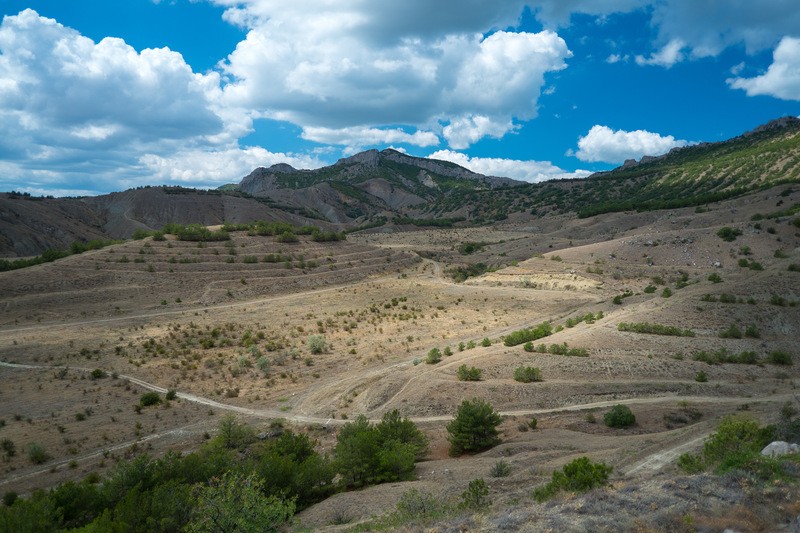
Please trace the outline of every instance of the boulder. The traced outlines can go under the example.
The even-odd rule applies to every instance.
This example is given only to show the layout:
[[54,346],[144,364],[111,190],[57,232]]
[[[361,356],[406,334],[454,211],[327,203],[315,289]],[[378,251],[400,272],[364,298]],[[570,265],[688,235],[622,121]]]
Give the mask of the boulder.
[[766,446],[760,453],[764,456],[773,457],[778,457],[793,453],[800,453],[800,445],[793,443],[788,443],[784,441],[774,441]]

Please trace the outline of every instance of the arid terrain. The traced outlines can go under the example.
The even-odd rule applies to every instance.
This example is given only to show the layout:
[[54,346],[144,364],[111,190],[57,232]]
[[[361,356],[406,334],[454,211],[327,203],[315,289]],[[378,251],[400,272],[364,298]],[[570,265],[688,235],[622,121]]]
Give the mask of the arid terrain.
[[[800,273],[788,269],[800,262],[800,232],[789,217],[761,218],[800,201],[800,191],[781,186],[701,208],[615,213],[582,219],[558,215],[479,227],[405,230],[392,225],[350,234],[345,242],[277,243],[275,238],[233,233],[231,244],[135,240],[0,275],[0,436],[12,440],[20,452],[0,463],[0,490],[24,493],[106,469],[140,451],[193,450],[213,433],[222,415],[231,413],[260,428],[279,418],[319,440],[323,453],[333,446],[337,427],[362,413],[374,421],[393,408],[416,422],[431,439],[431,453],[416,469],[417,480],[340,493],[302,512],[297,519],[303,527],[338,529],[392,511],[404,490],[417,488],[456,498],[475,477],[487,478],[494,506],[485,514],[452,528],[466,530],[585,530],[599,514],[594,530],[614,529],[609,513],[596,509],[581,516],[582,499],[535,505],[529,491],[570,460],[583,454],[612,466],[613,495],[593,495],[629,518],[644,511],[621,500],[647,507],[641,530],[671,529],[663,517],[737,508],[708,477],[680,478],[674,462],[680,453],[697,450],[725,414],[747,411],[765,423],[775,421],[781,405],[794,400],[800,360]],[[449,458],[445,426],[463,399],[485,398],[503,415],[502,444],[478,455]],[[532,352],[502,343],[508,333],[548,321],[556,331],[541,342],[585,349],[585,358]],[[692,355],[724,349],[731,353],[755,351],[761,364],[707,364]],[[618,324],[643,322],[692,330],[696,336],[664,336],[618,330]],[[603,413],[619,402],[632,408],[638,423],[626,430],[603,426]],[[156,409],[134,410],[142,392],[177,390],[176,399]],[[491,270],[456,284],[449,275],[450,268],[481,262]],[[541,368],[543,382],[519,383],[512,376],[520,364]],[[483,370],[480,382],[458,381],[455,369],[464,364]],[[38,442],[51,458],[33,466],[22,449]],[[511,476],[491,479],[488,470],[500,457],[512,465]],[[732,325],[759,332],[751,337],[721,338],[719,333]],[[790,353],[795,366],[768,364],[767,355],[776,351]],[[433,347],[453,352],[437,364],[425,364],[426,353]],[[323,353],[312,354],[307,343],[311,335],[323,335],[327,345]],[[691,494],[709,492],[702,503],[656,494]],[[732,242],[716,233],[725,226],[742,231]],[[458,252],[464,243],[479,243],[469,256]],[[572,319],[601,312],[603,317],[587,322]],[[565,526],[557,516],[579,516]],[[270,362],[266,370],[255,363],[262,356]],[[740,516],[730,526],[753,523]],[[539,422],[534,431],[526,424],[534,416]]]

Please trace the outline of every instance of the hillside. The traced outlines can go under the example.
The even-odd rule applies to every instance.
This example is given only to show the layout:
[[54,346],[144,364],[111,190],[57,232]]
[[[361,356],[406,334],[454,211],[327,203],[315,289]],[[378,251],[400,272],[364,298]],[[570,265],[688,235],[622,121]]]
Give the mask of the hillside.
[[149,187],[87,198],[38,198],[17,194],[0,194],[0,257],[37,255],[49,248],[66,249],[72,242],[104,238],[128,238],[137,229],[158,229],[171,222],[213,224],[265,220],[351,229],[393,223],[397,225],[478,225],[507,220],[514,223],[540,221],[569,213],[584,218],[608,212],[639,211],[698,206],[787,183],[800,183],[800,120],[790,117],[776,120],[733,139],[716,143],[705,143],[674,150],[662,156],[627,162],[621,167],[580,180],[566,180],[532,184],[478,174],[449,162],[412,157],[393,150],[365,151],[318,170],[298,170],[284,163],[255,170],[238,183],[207,191],[173,187]]
[[[295,243],[235,227],[226,241],[186,241],[173,234],[121,243],[20,270],[0,273],[0,380],[13,385],[0,389],[5,414],[0,436],[9,442],[0,469],[0,492],[17,491],[22,501],[0,509],[0,530],[4,516],[49,520],[43,530],[82,526],[93,520],[122,521],[146,508],[150,517],[183,519],[180,510],[197,504],[146,507],[138,501],[157,501],[165,489],[189,502],[191,484],[236,468],[254,469],[276,488],[287,482],[280,470],[259,461],[282,430],[307,435],[320,457],[313,471],[332,476],[342,452],[336,441],[360,414],[375,422],[396,409],[430,439],[429,452],[401,479],[350,491],[345,483],[326,482],[298,507],[298,527],[325,531],[380,530],[381,520],[398,520],[384,530],[559,531],[677,531],[690,522],[702,531],[775,531],[800,514],[797,459],[777,460],[716,476],[713,466],[690,476],[677,467],[680,454],[702,452],[704,441],[732,414],[780,425],[787,402],[794,402],[800,370],[796,340],[800,330],[800,220],[786,208],[800,204],[799,188],[785,185],[707,205],[699,214],[693,207],[639,213],[618,211],[580,220],[573,214],[554,215],[520,224],[351,233],[345,241],[319,242],[301,234]],[[464,399],[475,397],[488,402],[502,415],[500,444],[478,453],[449,457],[447,425]],[[541,504],[531,494],[567,463],[584,456],[613,468],[609,484],[582,495],[564,492]],[[87,482],[65,486],[48,499],[81,511],[92,497],[60,498],[73,490],[116,494],[107,513],[88,508],[69,522],[56,506],[24,514],[40,501],[31,491],[83,479]],[[438,515],[395,516],[399,501],[413,491],[431,496]],[[162,458],[165,478],[141,486],[127,474],[145,466],[141,454]],[[485,480],[488,505],[479,511],[456,507],[461,496],[475,478]],[[463,258],[488,263],[493,270],[457,283],[449,274]],[[229,414],[252,427],[252,439],[221,445]],[[550,322],[553,331],[530,346],[506,342],[519,331]],[[630,407],[636,422],[628,428],[607,427],[604,416],[618,403]],[[520,367],[539,369],[540,381],[518,380]],[[478,371],[478,380],[461,380],[461,367]],[[145,394],[154,392],[161,403],[144,405]],[[185,452],[187,470],[178,467],[176,451]],[[428,362],[434,347],[442,357]]]
[[12,193],[0,194],[0,257],[20,257],[37,255],[48,249],[68,249],[73,241],[85,242],[96,239],[116,239],[129,238],[138,229],[159,229],[169,223],[199,223],[207,225],[258,220],[282,221],[300,225],[311,223],[318,226],[329,226],[320,214],[306,210],[279,205],[265,199],[253,199],[236,192],[206,191],[173,187],[147,187],[94,197],[76,198],[40,198]]
[[407,214],[428,203],[447,199],[456,191],[490,191],[502,186],[519,186],[523,183],[506,178],[490,177],[475,173],[450,162],[413,157],[391,149],[381,151],[371,150],[340,160],[333,165],[314,170],[297,170],[288,165],[281,164],[266,168],[258,168],[240,182],[238,190],[257,197],[268,197],[289,205],[320,210],[331,222],[348,222],[370,215]]
[[582,218],[602,213],[635,210],[640,211],[702,205],[785,183],[800,183],[800,118],[786,117],[770,122],[738,137],[722,142],[701,144],[675,149],[661,157],[645,157],[639,162],[631,161],[612,171],[595,174],[583,180],[554,181],[495,191],[459,191],[448,198],[429,203],[425,209],[427,216],[450,216],[460,214],[475,222],[503,220],[514,214],[521,215],[527,213],[540,216],[550,213],[576,213]]

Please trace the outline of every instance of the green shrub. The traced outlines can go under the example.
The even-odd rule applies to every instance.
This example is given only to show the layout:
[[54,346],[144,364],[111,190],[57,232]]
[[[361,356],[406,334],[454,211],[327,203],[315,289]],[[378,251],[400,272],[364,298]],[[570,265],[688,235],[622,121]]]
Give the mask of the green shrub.
[[480,381],[482,372],[481,370],[475,367],[469,367],[465,364],[460,366],[457,370],[457,376],[460,381]]
[[481,341],[480,345],[483,347],[490,347],[492,344],[491,340],[487,337],[486,337]]
[[672,292],[670,288],[666,287],[662,290],[661,297],[666,298],[668,298],[672,296]]
[[306,343],[309,350],[312,354],[319,354],[325,352],[327,348],[327,343],[324,335],[315,334],[308,337]]
[[177,397],[177,391],[174,389],[169,389],[165,395],[165,399],[168,401],[172,401],[176,399]]
[[787,268],[788,271],[793,272],[800,272],[800,264],[792,263]]
[[683,329],[672,326],[668,326],[657,324],[653,324],[645,322],[639,323],[618,323],[618,329],[619,331],[661,335],[695,337],[695,332],[689,329]]
[[727,242],[733,242],[737,237],[742,235],[741,230],[725,226],[721,228],[717,231],[717,236]]
[[655,293],[657,289],[658,288],[653,285],[648,285],[648,286],[644,288],[644,293],[649,294]]
[[613,469],[602,462],[594,463],[587,457],[581,457],[572,461],[563,467],[561,471],[554,471],[550,482],[545,485],[534,490],[533,495],[536,500],[540,502],[547,500],[561,491],[578,492],[585,492],[594,488],[607,485],[609,476]]
[[710,274],[707,279],[713,283],[718,283],[722,282],[722,278],[721,277],[718,273],[714,272],[715,273]]
[[706,468],[701,456],[688,453],[685,453],[678,457],[677,465],[682,471],[688,474],[696,474],[701,472]]
[[146,407],[156,405],[161,403],[161,398],[159,394],[153,390],[149,392],[145,393],[140,397],[139,404],[142,407]]
[[93,369],[90,374],[90,378],[94,380],[97,379],[101,379],[107,376],[107,374],[104,370],[100,369]]
[[792,356],[788,352],[779,350],[776,350],[769,353],[766,358],[766,362],[770,364],[777,365],[788,366],[793,364]]
[[448,437],[450,444],[449,455],[457,456],[465,452],[475,452],[482,451],[498,444],[500,440],[497,426],[502,422],[502,418],[487,401],[477,398],[470,400],[464,400],[459,407],[455,418],[447,425]]
[[606,426],[613,428],[622,428],[629,427],[635,424],[636,421],[635,416],[630,409],[630,408],[622,404],[614,405],[611,410],[604,415],[604,422]]
[[36,464],[42,464],[49,460],[50,456],[45,450],[43,446],[37,443],[31,443],[28,448],[28,458],[31,463]]
[[4,494],[2,499],[3,503],[6,507],[10,507],[17,501],[18,497],[18,493],[14,491],[8,491],[4,493]]
[[726,329],[720,332],[719,335],[720,338],[730,338],[741,339],[743,335],[741,331],[737,326],[732,324]]
[[708,377],[704,371],[700,371],[696,374],[695,379],[695,381],[700,383],[704,383],[708,381]]
[[511,467],[509,463],[501,459],[492,465],[490,472],[491,477],[508,477],[511,473]]
[[514,379],[519,382],[526,383],[542,381],[543,380],[541,371],[539,368],[531,367],[522,367],[522,366],[515,369],[514,374]]
[[442,360],[442,354],[438,348],[433,348],[427,353],[426,360],[426,364],[436,364]]
[[469,482],[468,488],[462,493],[459,507],[465,509],[470,509],[475,510],[484,508],[489,506],[490,502],[489,497],[488,499],[489,491],[488,486],[484,480],[479,478]]
[[514,346],[543,338],[552,334],[552,325],[548,322],[544,322],[534,327],[515,331],[507,335],[504,339],[504,346]]
[[758,328],[754,325],[750,325],[745,328],[744,336],[750,338],[760,338],[760,332]]
[[420,491],[417,489],[413,488],[404,492],[401,496],[397,504],[398,513],[409,519],[429,518],[439,515],[443,509],[443,505],[441,501],[431,493],[426,491]]

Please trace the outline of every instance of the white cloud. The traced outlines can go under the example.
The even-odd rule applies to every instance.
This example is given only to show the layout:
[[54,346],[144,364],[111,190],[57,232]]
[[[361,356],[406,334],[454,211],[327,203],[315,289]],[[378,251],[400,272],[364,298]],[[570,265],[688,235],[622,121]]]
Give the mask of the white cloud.
[[[444,5],[432,10],[420,0],[367,5],[355,0],[296,2],[284,0],[214,0],[228,8],[226,19],[248,26],[248,35],[220,66],[229,82],[224,89],[225,103],[253,110],[254,116],[289,121],[303,128],[311,138],[318,130],[335,137],[340,145],[359,146],[365,130],[385,130],[387,125],[401,125],[418,129],[426,143],[428,132],[438,132],[444,124],[460,147],[480,139],[479,134],[502,135],[497,125],[534,118],[545,73],[566,68],[564,60],[571,55],[563,39],[550,30],[534,33],[497,31],[484,34],[498,25],[514,24],[522,9],[521,2],[502,2],[497,5],[479,1],[453,2],[450,11]],[[474,124],[465,132],[470,117],[489,117],[494,127],[486,128]]]
[[31,188],[85,191],[103,191],[118,187],[117,180],[138,184],[150,182],[138,160],[147,153],[157,156],[191,148],[203,149],[232,144],[249,126],[249,119],[238,111],[220,108],[221,93],[219,74],[195,74],[181,55],[166,48],[137,51],[118,38],[106,38],[96,43],[73,30],[28,9],[15,16],[5,16],[0,27],[0,156],[8,162],[7,178],[25,179]]
[[771,0],[767,1],[737,0],[713,1],[681,0],[652,1],[654,8],[652,23],[658,29],[659,41],[664,44],[680,39],[691,51],[692,57],[707,57],[719,55],[725,48],[739,44],[744,44],[749,54],[774,47],[784,35],[796,35],[800,24],[800,12],[796,0]]
[[606,58],[606,62],[610,64],[615,64],[621,62],[629,62],[630,56],[626,54],[625,55],[615,54],[611,54]]
[[233,181],[238,182],[240,178],[250,173],[254,168],[262,166],[266,167],[279,163],[286,163],[298,169],[309,169],[321,167],[325,164],[317,158],[302,155],[282,153],[274,153],[260,147],[249,147],[243,148],[234,147],[215,151],[201,150],[188,150],[166,155],[144,154],[139,161],[157,181],[162,182],[191,184],[210,187]]
[[682,51],[686,45],[681,39],[673,39],[660,50],[654,53],[648,58],[638,54],[635,58],[636,63],[641,66],[650,65],[659,66],[667,68],[671,68],[676,63],[680,62],[684,59],[684,55]]
[[530,161],[494,158],[471,157],[463,153],[450,150],[440,150],[429,155],[428,158],[450,161],[470,170],[484,175],[505,177],[533,183],[550,180],[561,179],[584,178],[591,174],[591,171],[579,170],[570,173],[546,161]]
[[677,140],[671,135],[666,136],[642,130],[630,131],[619,130],[615,131],[605,126],[595,124],[585,136],[579,138],[578,145],[578,150],[574,155],[583,162],[595,162],[620,163],[627,159],[638,159],[645,155],[660,155],[675,147],[685,146],[691,143],[684,140]]
[[490,117],[479,115],[472,115],[453,119],[448,125],[443,128],[443,136],[452,148],[461,149],[468,148],[470,145],[487,136],[495,138],[500,138],[510,131],[516,128],[510,119],[494,119]]
[[745,90],[748,96],[767,95],[786,100],[793,100],[800,101],[800,38],[784,37],[774,52],[772,63],[764,74],[751,78],[734,78],[726,81],[732,88]]
[[423,147],[434,146],[440,144],[440,139],[435,133],[427,131],[416,131],[412,133],[408,133],[399,128],[389,129],[382,129],[359,126],[335,129],[331,128],[309,126],[304,128],[301,135],[303,139],[321,143],[343,145],[347,146],[350,151],[357,151],[364,147],[378,144],[403,143]]

